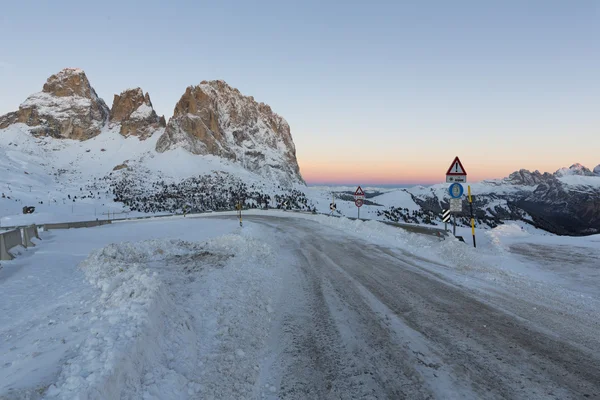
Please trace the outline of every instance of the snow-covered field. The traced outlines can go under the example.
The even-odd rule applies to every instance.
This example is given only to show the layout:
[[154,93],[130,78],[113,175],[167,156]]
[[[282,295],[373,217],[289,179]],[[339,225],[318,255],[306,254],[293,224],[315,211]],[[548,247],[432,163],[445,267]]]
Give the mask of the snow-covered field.
[[[300,383],[307,372],[302,347],[297,355],[286,354],[306,339],[300,331],[287,342],[289,318],[318,318],[307,307],[319,298],[303,297],[302,285],[314,286],[298,269],[304,258],[328,257],[340,266],[352,264],[351,259],[337,258],[336,243],[361,243],[352,250],[387,263],[388,254],[407,260],[406,269],[413,263],[432,279],[459,289],[462,293],[516,318],[533,332],[552,332],[597,361],[600,343],[594,334],[600,327],[600,237],[563,238],[512,223],[490,231],[477,231],[478,249],[470,246],[470,231],[461,232],[468,243],[413,234],[378,223],[273,211],[246,212],[242,228],[233,215],[181,217],[118,223],[95,228],[45,232],[35,248],[22,251],[14,261],[3,262],[0,271],[0,398],[128,398],[161,399],[210,398],[304,398],[323,389],[315,383]],[[458,382],[450,363],[422,335],[402,324],[403,314],[383,306],[355,276],[348,284],[357,285],[376,312],[388,315],[393,338],[410,329],[407,345],[434,363],[442,363],[435,379],[426,369],[414,372],[425,380],[421,389],[412,392],[417,399],[427,392],[438,398],[449,388],[468,397],[481,398],[474,379],[471,389]],[[337,357],[346,357],[347,346],[368,337],[358,337],[360,315],[345,309],[344,293],[332,294],[324,281],[320,284],[341,337]],[[576,393],[594,393],[585,385],[576,390],[571,384],[550,378],[550,384],[569,399]],[[334,394],[342,395],[354,378],[332,378]],[[382,382],[360,380],[375,393],[392,384],[380,370]],[[516,396],[533,395],[545,381],[520,390]],[[356,352],[344,369],[357,362],[371,365]],[[486,364],[488,368],[503,376],[506,366]],[[321,239],[325,247],[311,251],[306,246]],[[493,393],[502,395],[504,389],[495,386]],[[514,356],[507,347],[496,350]]]

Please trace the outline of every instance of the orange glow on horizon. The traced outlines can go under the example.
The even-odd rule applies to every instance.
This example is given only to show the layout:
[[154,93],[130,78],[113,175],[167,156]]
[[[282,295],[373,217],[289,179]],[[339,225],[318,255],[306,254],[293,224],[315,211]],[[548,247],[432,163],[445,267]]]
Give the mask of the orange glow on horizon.
[[[340,184],[382,184],[386,185],[401,184],[433,184],[445,182],[445,175],[446,169],[436,170],[434,171],[432,167],[418,169],[403,168],[395,165],[383,167],[379,165],[317,165],[319,164],[308,165],[304,164],[300,166],[300,171],[305,181],[310,184],[331,184],[335,183]],[[501,178],[507,177],[509,173],[515,171],[506,172],[501,169],[490,170],[479,170],[478,173],[471,173],[467,170],[469,181],[474,182],[486,179]]]

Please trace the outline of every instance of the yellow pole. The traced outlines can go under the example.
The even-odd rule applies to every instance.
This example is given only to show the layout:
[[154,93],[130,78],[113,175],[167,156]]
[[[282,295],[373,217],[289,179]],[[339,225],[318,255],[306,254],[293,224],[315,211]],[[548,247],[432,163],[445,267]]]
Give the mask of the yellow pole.
[[473,208],[472,201],[470,185],[468,185],[468,198],[470,206],[471,220],[472,235],[473,239],[473,244],[476,249],[476,244],[475,231],[474,229],[475,225],[473,212]]

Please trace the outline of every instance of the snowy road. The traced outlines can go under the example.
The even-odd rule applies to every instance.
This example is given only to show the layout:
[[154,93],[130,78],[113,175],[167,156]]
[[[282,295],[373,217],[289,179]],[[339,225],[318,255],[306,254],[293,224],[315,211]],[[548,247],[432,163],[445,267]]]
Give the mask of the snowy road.
[[[315,398],[446,398],[595,398],[600,396],[600,356],[596,342],[579,343],[559,332],[537,328],[521,315],[514,302],[506,301],[504,309],[498,307],[499,297],[494,307],[475,297],[474,293],[447,283],[433,272],[438,266],[425,259],[377,246],[321,228],[317,229],[314,222],[292,219],[280,220],[262,217],[247,217],[248,221],[266,226],[281,239],[279,257],[292,262],[281,294],[261,371],[262,380],[279,388],[270,398],[298,399]],[[262,397],[269,398],[266,390]]]
[[[0,399],[199,399],[505,399],[600,399],[600,295],[593,283],[597,276],[594,251],[573,246],[544,248],[545,258],[521,242],[514,253],[490,247],[485,254],[455,240],[418,235],[377,223],[271,211],[245,215],[242,229],[232,214],[118,223],[91,229],[45,232],[39,245],[2,267],[0,280]],[[580,254],[589,262],[572,278],[573,266],[561,267],[563,252]],[[523,268],[516,257],[532,258]],[[536,272],[529,275],[517,273],[525,268]],[[549,264],[540,272],[539,262]]]

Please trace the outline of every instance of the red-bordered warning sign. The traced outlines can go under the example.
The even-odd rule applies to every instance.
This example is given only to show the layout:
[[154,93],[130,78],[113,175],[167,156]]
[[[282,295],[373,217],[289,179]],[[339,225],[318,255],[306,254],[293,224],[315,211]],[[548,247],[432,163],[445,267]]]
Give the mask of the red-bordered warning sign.
[[459,158],[460,157],[455,157],[446,174],[448,176],[465,176],[468,174],[467,173],[462,164]]
[[365,194],[363,190],[359,185],[354,194],[355,198],[360,197],[364,198]]

